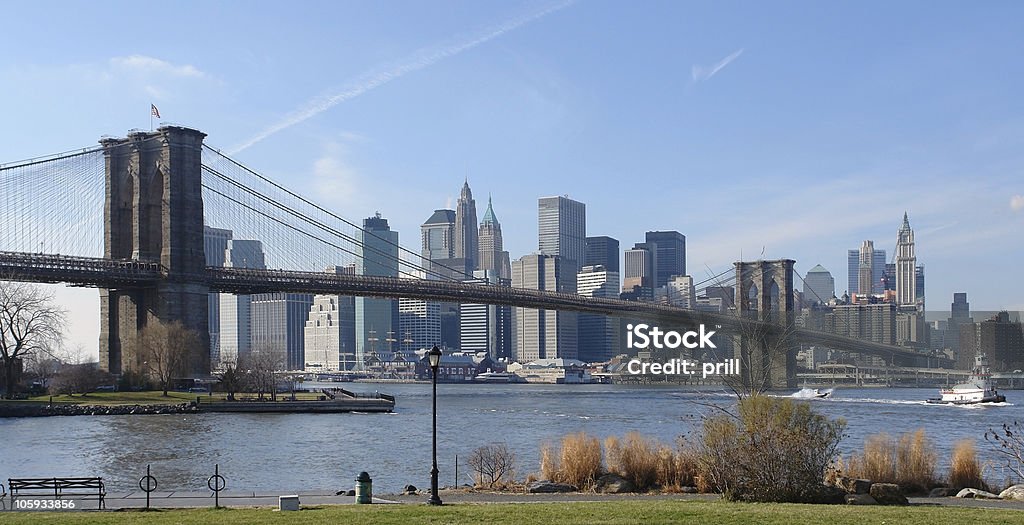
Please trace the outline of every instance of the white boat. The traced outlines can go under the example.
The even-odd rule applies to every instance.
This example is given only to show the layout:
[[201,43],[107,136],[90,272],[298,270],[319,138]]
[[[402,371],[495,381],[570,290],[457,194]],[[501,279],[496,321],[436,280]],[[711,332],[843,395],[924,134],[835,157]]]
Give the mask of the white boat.
[[930,398],[926,402],[941,404],[965,404],[998,403],[1005,402],[1005,397],[997,392],[992,384],[988,363],[985,354],[978,352],[975,357],[975,364],[972,374],[967,382],[956,385],[950,388],[940,390],[941,398]]
[[515,374],[504,372],[496,372],[488,371],[477,375],[473,380],[477,382],[494,383],[509,383],[514,382],[517,378]]
[[819,389],[814,389],[813,392],[813,397],[820,398],[826,398],[830,396],[832,392],[831,390],[827,390],[823,392],[818,390]]

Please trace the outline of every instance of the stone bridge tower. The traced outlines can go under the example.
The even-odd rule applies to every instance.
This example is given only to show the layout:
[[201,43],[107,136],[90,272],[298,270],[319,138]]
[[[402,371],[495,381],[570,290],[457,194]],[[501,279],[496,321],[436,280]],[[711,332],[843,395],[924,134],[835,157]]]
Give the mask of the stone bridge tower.
[[771,324],[750,325],[740,330],[735,348],[744,368],[743,377],[745,385],[763,383],[775,388],[796,387],[796,347],[793,335],[795,319],[795,304],[793,275],[794,259],[781,259],[734,263],[736,274],[735,302],[737,315],[745,319]]
[[203,376],[209,373],[208,286],[205,281],[204,221],[201,184],[203,132],[176,126],[164,126],[153,132],[132,132],[125,138],[104,138],[100,142],[104,148],[106,188],[104,210],[104,257],[110,259],[128,259],[160,263],[165,277],[153,286],[100,290],[100,367],[116,374],[138,365],[130,362],[129,352],[139,330],[151,323],[167,323],[178,321],[198,334],[199,345],[190,352],[190,368],[192,376]]

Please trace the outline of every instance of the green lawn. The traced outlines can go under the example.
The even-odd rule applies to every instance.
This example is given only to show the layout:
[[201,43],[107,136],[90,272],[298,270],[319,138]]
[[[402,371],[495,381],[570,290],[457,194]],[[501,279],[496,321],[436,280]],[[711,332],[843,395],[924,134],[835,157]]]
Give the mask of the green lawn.
[[786,504],[750,504],[697,501],[646,501],[639,496],[636,500],[593,503],[479,504],[447,505],[439,508],[422,505],[329,506],[308,508],[298,512],[278,512],[268,509],[190,509],[186,510],[99,512],[0,512],[0,523],[22,524],[39,523],[84,524],[128,523],[151,524],[275,524],[279,523],[326,524],[372,524],[379,525],[412,523],[451,524],[461,523],[506,524],[594,524],[633,523],[637,524],[668,523],[788,525],[792,524],[863,525],[871,524],[932,525],[974,523],[1018,525],[1024,522],[1024,511],[928,506],[906,507],[850,506],[821,506]]
[[[194,401],[198,396],[204,401],[212,400],[217,401],[226,399],[226,393],[213,393],[212,397],[208,394],[200,393],[168,392],[168,396],[164,397],[162,391],[144,391],[142,392],[95,392],[85,395],[59,395],[52,398],[54,403],[94,405],[116,405],[177,404]],[[321,394],[313,393],[296,393],[296,400],[317,400]],[[30,397],[26,402],[50,402],[50,395]],[[244,394],[238,393],[235,398],[241,399],[247,397],[256,398],[257,394]],[[289,393],[278,393],[278,400],[290,399]],[[17,403],[26,401],[4,401],[0,403]],[[269,395],[265,395],[266,400],[270,399]]]
[[[85,395],[77,394],[73,396],[59,395],[52,397],[54,403],[96,405],[119,405],[150,404],[177,404],[189,401],[194,401],[197,394],[192,394],[180,392],[168,392],[168,396],[164,397],[162,391],[143,391],[141,392],[95,392]],[[31,397],[28,401],[39,402],[47,402],[51,399],[49,395]]]

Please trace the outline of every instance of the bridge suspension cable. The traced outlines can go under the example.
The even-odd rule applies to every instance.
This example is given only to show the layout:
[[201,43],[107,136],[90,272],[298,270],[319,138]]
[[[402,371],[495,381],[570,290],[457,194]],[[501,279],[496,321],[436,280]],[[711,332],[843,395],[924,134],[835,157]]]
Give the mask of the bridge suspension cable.
[[103,254],[103,213],[105,193],[105,180],[102,147],[96,147],[0,165],[0,251],[30,253],[43,253],[97,257]]
[[[373,264],[384,266],[400,275],[414,277],[429,277],[441,280],[457,280],[457,276],[472,278],[466,272],[424,260],[421,255],[405,248],[387,238],[366,229],[320,206],[225,155],[215,148],[205,145],[205,150],[214,155],[202,166],[212,179],[204,178],[204,188],[220,198],[230,201],[235,210],[219,210],[207,202],[207,225],[219,226],[226,222],[234,229],[251,230],[260,229],[259,238],[265,242],[268,253],[274,252],[279,260],[285,260],[296,269],[319,269],[337,265],[337,253],[323,253],[324,245],[357,258],[372,253]],[[297,249],[295,240],[281,236],[281,227],[288,231],[288,236],[298,232],[313,243]],[[277,225],[276,232],[267,231],[267,225],[244,225],[253,220],[253,213]],[[270,245],[273,241],[292,246],[287,250]],[[320,256],[320,268],[315,268],[310,259]],[[248,218],[239,214],[238,206],[245,208]],[[226,168],[211,165],[225,160]],[[255,178],[252,185],[239,178]],[[306,250],[320,251],[316,257]],[[302,253],[298,258],[287,251]],[[284,219],[277,214],[283,214],[290,219]],[[372,241],[366,243],[360,237]],[[229,168],[233,173],[225,173]]]

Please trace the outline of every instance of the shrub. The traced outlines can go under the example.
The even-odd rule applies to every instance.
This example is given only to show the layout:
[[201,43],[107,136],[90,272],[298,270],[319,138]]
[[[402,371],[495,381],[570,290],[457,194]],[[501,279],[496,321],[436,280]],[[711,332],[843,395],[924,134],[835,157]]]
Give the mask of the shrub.
[[513,481],[516,456],[504,443],[488,445],[475,449],[471,454],[468,460],[470,467],[474,470],[476,485],[493,488]]
[[978,460],[973,440],[966,439],[957,442],[952,453],[949,476],[949,487],[957,489],[968,488],[976,488],[988,491],[989,487],[983,478],[983,472]]
[[786,399],[755,396],[739,400],[739,416],[719,415],[705,419],[699,454],[701,477],[708,484],[731,500],[771,502],[815,502],[821,500],[825,487],[823,483],[826,470],[834,460],[845,423],[814,413],[808,404]]
[[862,455],[853,455],[849,460],[846,474],[852,477],[867,479],[881,483],[895,483],[908,492],[926,492],[936,481],[935,471],[937,458],[934,448],[927,438],[922,428],[916,431],[902,434],[897,440],[884,433],[876,434],[866,438]]

